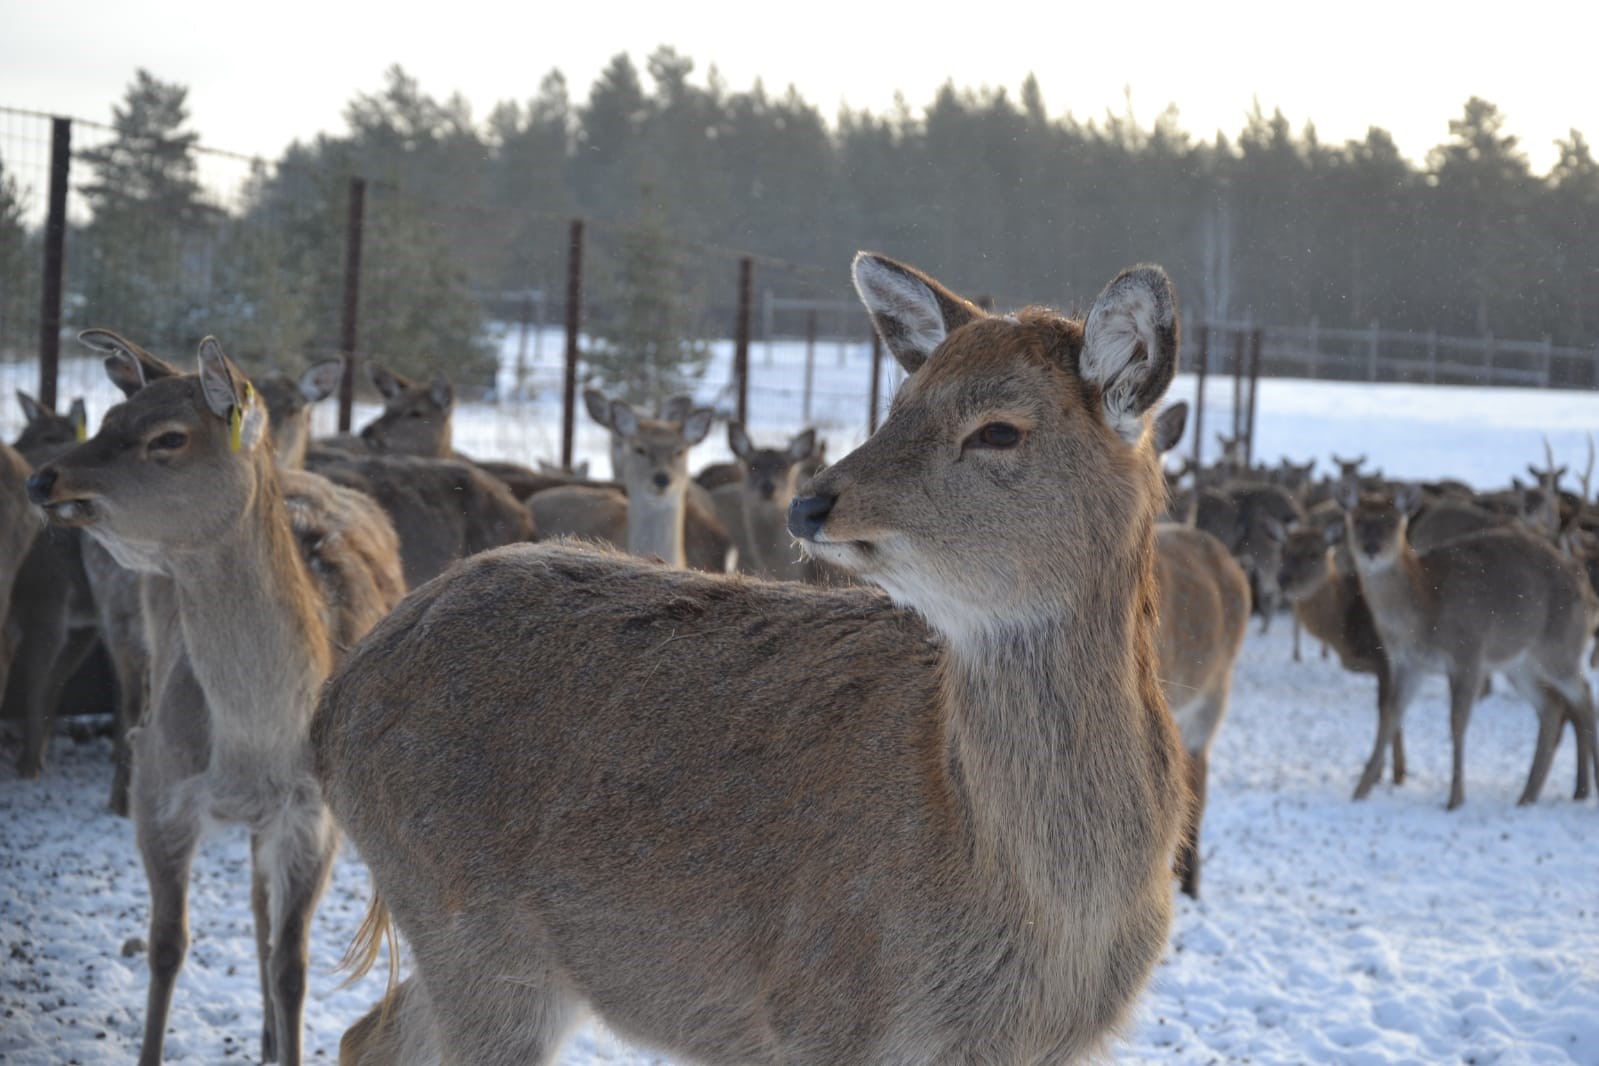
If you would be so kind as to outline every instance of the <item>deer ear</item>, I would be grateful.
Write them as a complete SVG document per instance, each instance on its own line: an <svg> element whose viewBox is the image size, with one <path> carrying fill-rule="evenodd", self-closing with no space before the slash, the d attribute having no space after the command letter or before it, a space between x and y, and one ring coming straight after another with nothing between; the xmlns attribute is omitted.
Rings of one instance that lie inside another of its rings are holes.
<svg viewBox="0 0 1599 1066"><path fill-rule="evenodd" d="M1155 422L1155 449L1158 455L1167 452L1179 443L1185 430L1189 407L1186 401L1181 401L1167 407L1157 415Z"/></svg>
<svg viewBox="0 0 1599 1066"><path fill-rule="evenodd" d="M264 438L267 421L266 409L258 394L240 369L227 357L216 339L208 336L201 341L197 359L202 392L207 406L213 414L229 423L230 445L233 450L251 451Z"/></svg>
<svg viewBox="0 0 1599 1066"><path fill-rule="evenodd" d="M381 395L388 399L392 399L403 390L408 383L404 379L379 363L371 362L366 365L370 379Z"/></svg>
<svg viewBox="0 0 1599 1066"><path fill-rule="evenodd" d="M1323 531L1324 543L1329 547L1335 546L1344 540L1346 533L1346 526L1341 520L1327 524Z"/></svg>
<svg viewBox="0 0 1599 1066"><path fill-rule="evenodd" d="M1413 485L1403 485L1395 492L1394 503L1397 509L1408 516L1413 516L1420 507L1422 502L1422 495L1419 489Z"/></svg>
<svg viewBox="0 0 1599 1066"><path fill-rule="evenodd" d="M787 455L791 463L801 462L809 458L815 452L816 438L816 430L812 428L807 428L790 440L787 451Z"/></svg>
<svg viewBox="0 0 1599 1066"><path fill-rule="evenodd" d="M1175 294L1168 276L1157 266L1141 266L1125 271L1110 282L1094 303L1085 321L1083 347L1079 360L1079 375L1100 388L1106 422L1130 443L1137 440L1143 430L1143 417L1165 393L1175 373L1178 349L1178 325Z"/></svg>
<svg viewBox="0 0 1599 1066"><path fill-rule="evenodd" d="M434 405L443 411L450 411L453 406L453 385L448 379L441 375L434 375L429 385L429 396Z"/></svg>
<svg viewBox="0 0 1599 1066"><path fill-rule="evenodd" d="M681 433L683 438L688 445L695 445L704 440L709 433L716 414L711 408L698 408L689 413L682 423Z"/></svg>
<svg viewBox="0 0 1599 1066"><path fill-rule="evenodd" d="M854 284L885 345L907 373L914 373L951 332L986 313L923 273L889 258L861 251L852 263Z"/></svg>
<svg viewBox="0 0 1599 1066"><path fill-rule="evenodd" d="M299 378L297 384L299 391L308 403L315 403L331 395L338 387L342 378L345 364L343 358L338 358L320 362L307 369Z"/></svg>
<svg viewBox="0 0 1599 1066"><path fill-rule="evenodd" d="M582 479L587 479L589 475L589 461L585 459L574 464L572 468L572 475L577 478Z"/></svg>
<svg viewBox="0 0 1599 1066"><path fill-rule="evenodd" d="M165 377L177 376L180 371L109 330L96 328L83 331L79 334L79 341L93 350L107 354L104 363L109 379L127 396L131 396L152 381Z"/></svg>
<svg viewBox="0 0 1599 1066"><path fill-rule="evenodd" d="M735 421L728 424L728 437L730 450L738 459L747 461L752 450L752 445L741 423Z"/></svg>
<svg viewBox="0 0 1599 1066"><path fill-rule="evenodd" d="M607 428L612 428L612 409L610 400L603 391L593 388L586 388L583 392L583 398L585 406L592 419L597 423Z"/></svg>
<svg viewBox="0 0 1599 1066"><path fill-rule="evenodd" d="M1283 545L1287 540L1288 532L1282 522L1271 516L1266 516L1263 523L1265 534L1269 540L1278 545Z"/></svg>
<svg viewBox="0 0 1599 1066"><path fill-rule="evenodd" d="M31 424L44 418L48 413L36 399L27 393L19 389L15 394L27 422Z"/></svg>

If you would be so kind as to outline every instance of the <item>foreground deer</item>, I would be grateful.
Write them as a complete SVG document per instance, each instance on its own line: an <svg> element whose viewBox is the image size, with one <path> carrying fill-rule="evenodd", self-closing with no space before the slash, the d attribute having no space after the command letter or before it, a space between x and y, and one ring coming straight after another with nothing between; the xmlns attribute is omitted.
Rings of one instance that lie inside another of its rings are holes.
<svg viewBox="0 0 1599 1066"><path fill-rule="evenodd" d="M1174 293L1156 267L1116 277L1081 323L1040 309L994 318L910 268L863 253L854 278L885 342L909 374L883 427L791 505L790 529L815 557L884 586L901 611L878 593L706 576L565 545L502 549L472 559L403 602L329 681L312 732L326 796L369 863L380 900L368 925L372 953L386 906L413 948L417 972L345 1036L342 1062L544 1063L587 1010L633 1040L694 1061L726 1063L1060 1063L1092 1052L1123 1022L1166 942L1170 869L1184 808L1180 750L1156 675L1153 525L1163 490L1146 417L1172 378L1177 342Z"/></svg>
<svg viewBox="0 0 1599 1066"><path fill-rule="evenodd" d="M655 556L680 569L688 565L685 547L685 525L689 487L688 451L708 435L714 413L708 408L690 409L679 418L651 418L637 413L630 404L592 389L583 394L590 416L613 433L613 472L625 488L625 545L629 553L644 557ZM619 516L613 491L589 486L564 486L535 494L528 503L541 535L567 534L603 539L616 543L623 539L611 523Z"/></svg>
<svg viewBox="0 0 1599 1066"><path fill-rule="evenodd" d="M1586 794L1587 766L1599 767L1593 700L1580 664L1589 629L1590 595L1584 576L1549 544L1515 531L1491 531L1454 539L1418 555L1406 537L1407 521L1420 504L1420 493L1406 486L1394 496L1360 493L1346 484L1337 496L1346 513L1346 534L1359 579L1389 663L1390 679L1379 712L1378 740L1354 795L1363 799L1381 776L1383 756L1424 673L1439 672L1449 677L1453 769L1449 810L1463 803L1464 738L1472 707L1489 672L1500 672L1539 715L1537 748L1520 804L1537 801L1565 718L1572 716L1578 739L1579 797Z"/></svg>
<svg viewBox="0 0 1599 1066"><path fill-rule="evenodd" d="M199 375L182 375L106 330L84 336L107 354L107 372L130 398L108 413L97 436L40 469L29 479L29 495L54 524L82 529L106 546L120 563L141 572L144 627L151 644L151 713L134 737L132 797L137 836L151 890L150 981L141 1064L160 1062L173 988L188 947L186 884L195 847L208 824L246 824L252 833L252 891L264 1009L262 1058L299 1064L310 918L332 862L337 836L312 770L307 738L315 696L341 650L356 641L402 593L392 531L373 503L310 474L277 471L266 438L267 416L260 396L210 337L199 346Z"/></svg>
<svg viewBox="0 0 1599 1066"><path fill-rule="evenodd" d="M1242 648L1250 612L1249 579L1222 542L1207 532L1190 526L1161 523L1156 528L1156 579L1160 594L1158 641L1160 676L1168 706L1177 725L1184 751L1193 806L1176 862L1184 893L1198 899L1201 880L1200 830L1207 797L1209 753L1227 711L1236 660ZM1187 404L1175 404L1155 419L1156 452L1164 453L1181 438L1187 414Z"/></svg>
<svg viewBox="0 0 1599 1066"><path fill-rule="evenodd" d="M0 693L4 693L13 652L12 642L15 638L7 622L14 583L18 572L39 530L39 526L27 502L25 484L31 468L18 452L0 441Z"/></svg>

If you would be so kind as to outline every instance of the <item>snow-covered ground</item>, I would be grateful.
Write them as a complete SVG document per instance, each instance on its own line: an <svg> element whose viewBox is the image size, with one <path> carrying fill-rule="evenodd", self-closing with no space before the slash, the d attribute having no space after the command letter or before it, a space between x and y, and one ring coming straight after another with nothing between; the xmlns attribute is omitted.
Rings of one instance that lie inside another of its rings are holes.
<svg viewBox="0 0 1599 1066"><path fill-rule="evenodd" d="M1599 805L1571 801L1575 745L1563 745L1540 804L1514 807L1533 748L1534 716L1500 688L1477 708L1469 738L1466 808L1446 814L1449 748L1443 684L1431 682L1413 704L1406 725L1412 780L1355 805L1348 798L1374 733L1374 684L1310 653L1305 663L1289 662L1288 626L1280 621L1268 635L1251 634L1239 666L1231 715L1216 744L1205 833L1205 899L1197 904L1180 897L1170 949L1115 1060L1132 1063L1599 1063ZM9 750L0 752L0 1061L16 1064L129 1061L137 1051L146 982L144 958L122 949L145 934L146 894L130 825L104 811L110 758L107 740L76 740L62 728L42 782L18 781ZM1257 457L1363 453L1392 475L1501 483L1541 457L1544 434L1562 459L1581 466L1586 431L1599 425L1599 394L1362 385L1267 380L1261 386ZM243 832L225 830L202 845L191 888L193 947L176 995L167 1050L171 1062L256 1061L260 1020ZM379 976L341 990L334 966L361 920L368 886L358 858L345 853L316 918L307 1031L310 1056L331 1062L341 1032L378 997ZM456 443L466 453L531 460L553 456L560 426L549 344L525 404L462 405ZM812 407L836 457L864 437L866 348L821 348ZM798 429L799 345L777 346L771 368L757 347L753 398L757 440ZM589 1025L572 1040L561 1061L570 1064L664 1062ZM71 361L62 395L87 394L93 423L116 398L89 361ZM1211 381L1206 432L1229 427L1230 383ZM605 472L605 437L580 414L579 451ZM0 386L32 388L31 368L0 367ZM720 429L695 457L705 463L726 454ZM1171 396L1192 396L1193 379L1180 376ZM4 436L15 435L15 410L0 419Z"/></svg>

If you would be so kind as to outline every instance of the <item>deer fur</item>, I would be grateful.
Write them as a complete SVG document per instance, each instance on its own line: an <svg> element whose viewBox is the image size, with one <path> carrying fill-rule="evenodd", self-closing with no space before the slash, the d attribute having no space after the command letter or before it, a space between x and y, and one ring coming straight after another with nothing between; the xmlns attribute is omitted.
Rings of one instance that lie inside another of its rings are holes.
<svg viewBox="0 0 1599 1066"><path fill-rule="evenodd" d="M132 803L138 842L151 888L150 978L141 1064L160 1063L171 996L188 947L186 883L195 848L205 829L216 822L244 824L252 834L252 888L263 999L262 1058L299 1064L310 918L331 866L338 836L313 773L307 740L316 694L335 661L404 593L393 532L379 509L364 497L309 474L277 470L267 438L266 405L211 337L200 344L198 375L183 375L107 330L92 330L83 339L106 355L107 371L129 399L109 412L95 437L37 470L29 482L30 497L55 525L84 530L124 565L141 573L141 605L150 648L151 696L149 722L133 736Z"/></svg>
<svg viewBox="0 0 1599 1066"><path fill-rule="evenodd" d="M1454 767L1448 809L1458 808L1464 801L1464 741L1472 707L1489 672L1500 672L1539 714L1538 739L1528 780L1519 803L1537 801L1565 718L1573 717L1578 733L1579 790L1585 795L1588 764L1599 767L1592 696L1581 670L1582 655L1591 628L1592 596L1584 576L1549 544L1516 531L1490 531L1446 542L1419 555L1406 538L1407 523L1421 501L1417 491L1407 487L1394 494L1360 494L1346 485L1338 497L1346 512L1346 534L1362 589L1388 658L1391 676L1386 699L1379 707L1378 743L1357 787L1356 798L1363 798L1381 775L1382 755L1425 673L1442 673L1449 679Z"/></svg>
<svg viewBox="0 0 1599 1066"><path fill-rule="evenodd" d="M718 516L733 535L738 548L739 567L743 572L774 580L812 581L818 578L814 562L803 557L787 527L787 511L798 486L802 463L814 453L816 435L814 429L807 429L791 438L783 448L755 448L741 423L729 423L729 446L739 461L741 475L737 483L713 490L711 494Z"/></svg>
<svg viewBox="0 0 1599 1066"><path fill-rule="evenodd" d="M385 908L410 942L417 971L346 1035L341 1062L545 1063L585 1012L662 1053L706 1063L1057 1063L1092 1055L1122 1023L1164 947L1172 908L1168 877L1185 807L1180 746L1156 676L1154 530L1162 489L1147 416L1171 379L1177 344L1176 304L1164 273L1145 266L1114 279L1083 324L1040 309L994 318L910 268L864 253L855 263L856 283L886 344L909 374L880 430L792 503L789 526L814 555L885 587L891 595L701 575L571 546L500 549L474 558L405 600L330 680L312 731L326 796L373 870L379 930Z"/></svg>

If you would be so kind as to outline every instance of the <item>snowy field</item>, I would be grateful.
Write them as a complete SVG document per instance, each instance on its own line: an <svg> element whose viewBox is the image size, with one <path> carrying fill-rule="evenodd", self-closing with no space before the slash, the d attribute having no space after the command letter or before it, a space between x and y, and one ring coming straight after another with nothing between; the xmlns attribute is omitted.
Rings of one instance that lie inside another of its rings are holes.
<svg viewBox="0 0 1599 1066"><path fill-rule="evenodd" d="M1347 798L1373 741L1375 684L1316 656L1290 663L1287 623L1280 620L1266 636L1252 632L1242 657L1230 716L1216 743L1204 840L1206 897L1197 904L1179 896L1171 946L1114 1061L1130 1063L1599 1063L1599 805L1571 801L1575 745L1563 744L1539 805L1515 808L1534 744L1535 718L1501 686L1477 708L1468 740L1467 806L1446 814L1450 751L1444 685L1433 680L1412 705L1406 726L1412 778L1403 787L1381 786L1362 805ZM130 824L104 811L111 753L105 739L78 740L61 728L42 782L18 781L10 750L0 752L0 1061L15 1064L129 1062L137 1051L146 982L144 958L123 948L145 934L146 895ZM1545 433L1561 459L1581 466L1586 432L1599 426L1599 395L1584 393L1352 385L1262 381L1257 457L1364 453L1391 475L1501 483L1541 457ZM256 1062L260 1020L243 831L222 831L202 845L191 887L193 947L174 1000L168 1062ZM347 851L316 917L306 1042L312 1061L333 1061L340 1035L379 995L378 976L341 990L333 967L359 924L368 893L360 860ZM457 445L468 454L532 460L553 455L560 425L547 361L526 405L465 405L457 417ZM838 457L864 437L864 345L818 361L815 413ZM780 347L768 370L756 355L756 439L775 438L800 424L782 398L795 377L797 346ZM570 1064L665 1062L590 1025L574 1037L560 1061ZM115 398L92 363L74 362L62 395L87 395L93 424ZM1212 381L1206 432L1229 426L1230 383ZM0 386L33 388L31 369L0 367ZM580 447L604 469L604 436L585 428ZM720 429L694 458L706 463L726 454ZM1171 397L1192 395L1193 380L1179 377ZM15 436L14 407L0 429Z"/></svg>

